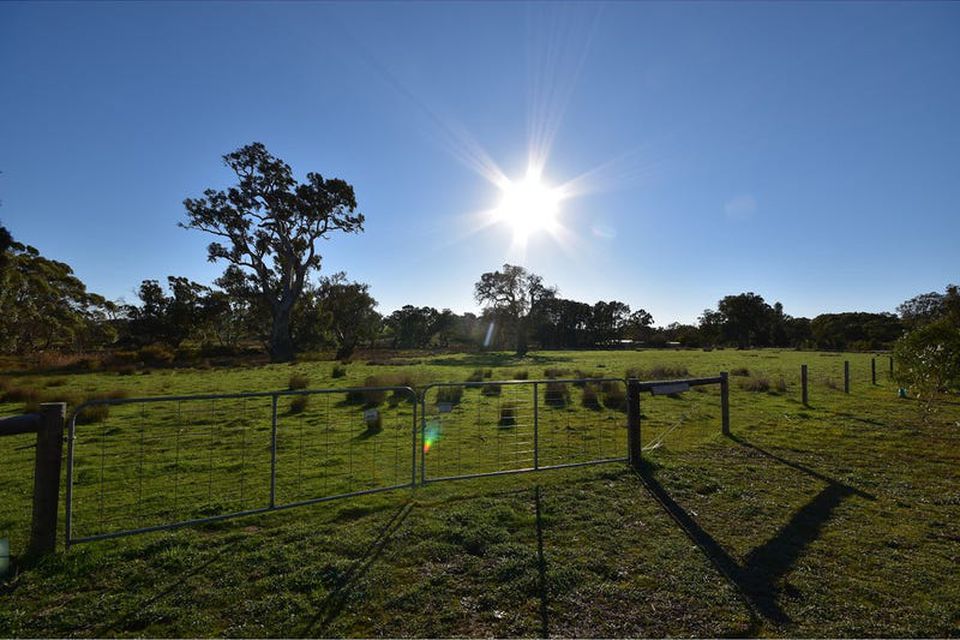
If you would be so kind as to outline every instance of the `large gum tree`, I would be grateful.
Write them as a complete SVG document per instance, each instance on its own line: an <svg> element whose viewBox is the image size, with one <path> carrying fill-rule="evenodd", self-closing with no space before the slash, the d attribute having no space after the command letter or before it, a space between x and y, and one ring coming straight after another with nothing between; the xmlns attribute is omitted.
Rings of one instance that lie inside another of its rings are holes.
<svg viewBox="0 0 960 640"><path fill-rule="evenodd" d="M317 241L334 231L351 233L363 231L364 216L356 211L357 205L353 186L337 178L325 179L318 173L308 173L304 182L295 181L290 166L269 153L263 144L255 142L224 156L224 162L237 176L238 184L225 190L206 189L202 198L189 198L184 201L188 220L180 226L189 229L199 229L219 238L208 246L209 261L225 260L240 269L271 312L272 323L269 341L270 359L280 362L292 360L295 354L291 331L291 314L303 290L309 273L320 268L321 257L316 248Z"/></svg>

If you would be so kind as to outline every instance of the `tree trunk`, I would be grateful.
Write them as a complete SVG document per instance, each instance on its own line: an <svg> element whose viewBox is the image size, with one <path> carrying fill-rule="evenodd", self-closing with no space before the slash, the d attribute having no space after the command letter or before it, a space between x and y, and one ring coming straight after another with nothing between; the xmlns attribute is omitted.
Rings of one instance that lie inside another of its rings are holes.
<svg viewBox="0 0 960 640"><path fill-rule="evenodd" d="M354 351L355 347L355 343L342 343L338 348L335 355L335 359L340 360L344 360L349 359L352 355Z"/></svg>
<svg viewBox="0 0 960 640"><path fill-rule="evenodd" d="M276 362L288 362L293 360L295 355L295 351L291 333L291 319L292 305L287 307L281 306L274 311L269 350L271 361Z"/></svg>
<svg viewBox="0 0 960 640"><path fill-rule="evenodd" d="M527 333L527 324L525 318L520 318L517 323L516 350L516 355L520 357L524 356L528 352Z"/></svg>

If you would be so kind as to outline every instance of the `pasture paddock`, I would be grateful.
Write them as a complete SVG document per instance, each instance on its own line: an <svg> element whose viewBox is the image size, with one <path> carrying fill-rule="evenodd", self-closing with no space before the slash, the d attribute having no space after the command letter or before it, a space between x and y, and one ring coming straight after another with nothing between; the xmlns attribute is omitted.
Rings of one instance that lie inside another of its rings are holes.
<svg viewBox="0 0 960 640"><path fill-rule="evenodd" d="M541 352L519 361L507 355L407 355L403 366L351 363L343 377L333 378L330 361L205 371L165 370L131 376L102 373L17 377L16 384L78 395L122 391L132 396L249 392L287 388L291 374L307 375L311 388L360 386L370 375L401 374L421 383L466 380L476 368L492 369L490 380L509 379L519 369L538 379L546 368L620 378L629 369L685 368L692 377L746 370L730 379L732 435L720 435L718 402L712 390L641 399L645 465L639 475L620 464L435 484L167 532L85 544L42 561L4 586L0 604L0 635L163 635L168 636L429 635L960 635L960 581L954 568L960 556L960 407L950 403L931 425L921 425L913 401L896 399L896 387L882 374L871 384L871 355L725 350L710 352ZM9 535L15 552L24 545L30 510L32 441L18 437L0 439L0 480L9 499L0 504L0 536ZM581 400L590 394L570 384L562 406L540 407L565 435L568 419L625 415ZM809 407L801 403L800 364L809 365ZM464 412L478 405L479 391L467 389L460 403ZM301 413L283 412L291 421L311 419L312 400ZM850 394L843 393L845 360L851 361ZM0 404L0 414L20 412L20 404Z"/></svg>

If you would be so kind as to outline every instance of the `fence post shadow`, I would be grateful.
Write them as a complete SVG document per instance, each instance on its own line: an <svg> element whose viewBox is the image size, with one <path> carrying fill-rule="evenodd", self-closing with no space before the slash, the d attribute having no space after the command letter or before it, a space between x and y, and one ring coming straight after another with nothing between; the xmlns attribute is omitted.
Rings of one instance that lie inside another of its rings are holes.
<svg viewBox="0 0 960 640"><path fill-rule="evenodd" d="M741 564L673 498L656 477L656 468L645 460L635 472L650 493L685 533L703 552L716 568L735 589L750 612L751 622L741 635L754 636L758 634L764 621L779 626L788 626L793 623L778 601L781 590L777 583L794 565L809 545L819 537L824 526L844 499L853 495L873 500L874 496L828 477L805 466L770 453L732 434L726 436L741 446L752 449L782 464L824 482L828 485L796 511L771 539L750 551Z"/></svg>

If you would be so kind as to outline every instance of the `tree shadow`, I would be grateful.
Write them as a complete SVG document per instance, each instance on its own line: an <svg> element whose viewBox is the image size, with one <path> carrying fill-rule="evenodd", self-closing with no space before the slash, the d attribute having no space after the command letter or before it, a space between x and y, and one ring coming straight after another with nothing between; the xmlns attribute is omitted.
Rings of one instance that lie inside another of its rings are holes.
<svg viewBox="0 0 960 640"><path fill-rule="evenodd" d="M376 537L348 569L339 585L325 597L318 607L317 614L295 635L322 637L328 636L327 629L340 614L349 599L351 587L367 573L374 563L378 560L386 546L408 517L413 508L413 502L409 501L400 506Z"/></svg>
<svg viewBox="0 0 960 640"><path fill-rule="evenodd" d="M741 635L754 636L758 634L764 621L780 626L789 625L792 621L780 605L779 598L783 590L778 584L779 579L786 575L812 542L819 538L823 528L832 517L835 510L847 497L854 496L875 500L874 496L826 476L805 466L768 452L736 436L730 435L730 439L784 465L824 482L827 486L794 513L786 524L770 539L747 554L743 563L738 562L710 533L705 530L669 494L656 478L656 467L643 460L638 474L647 489L693 542L699 547L718 570L736 590L750 611L751 622Z"/></svg>

